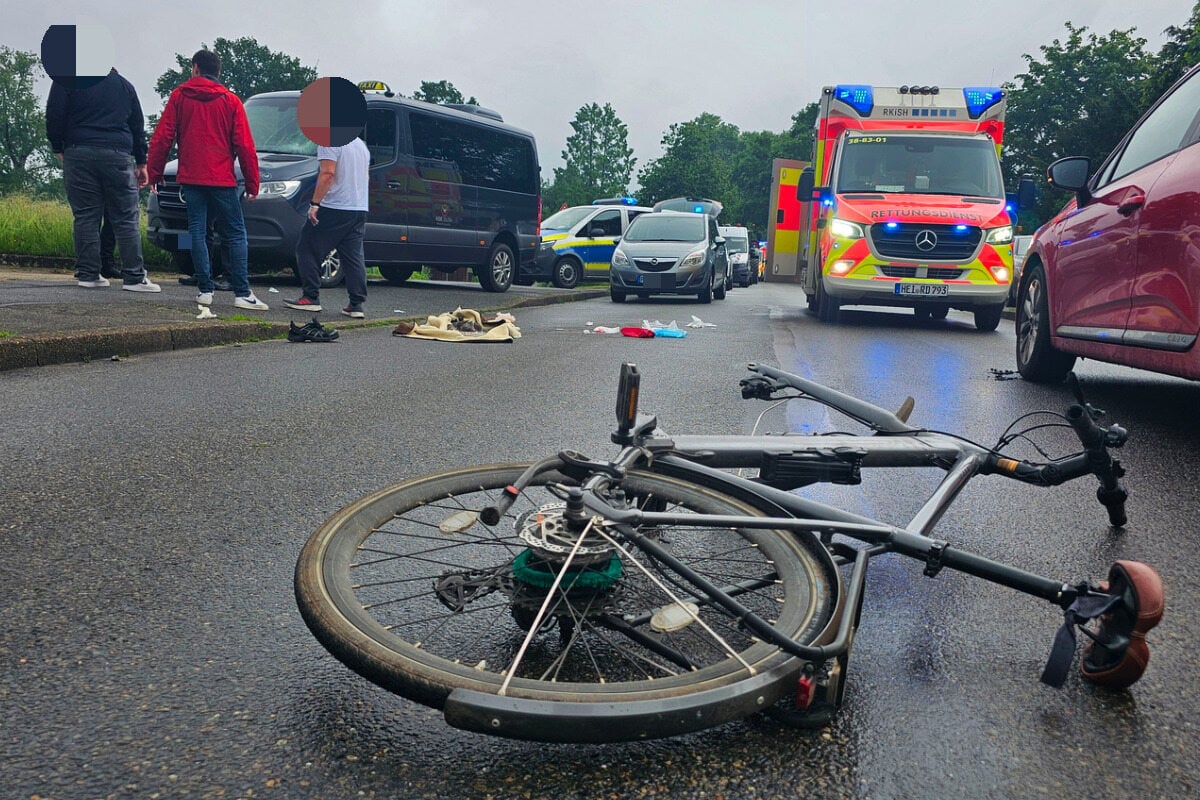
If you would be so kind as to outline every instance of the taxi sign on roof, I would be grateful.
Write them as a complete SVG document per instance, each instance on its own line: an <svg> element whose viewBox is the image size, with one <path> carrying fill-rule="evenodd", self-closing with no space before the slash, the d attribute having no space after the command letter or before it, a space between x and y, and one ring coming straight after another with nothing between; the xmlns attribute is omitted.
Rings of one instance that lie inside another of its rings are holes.
<svg viewBox="0 0 1200 800"><path fill-rule="evenodd" d="M369 81L362 81L357 84L357 88L363 92L381 92L388 93L391 91L387 84L381 81Z"/></svg>

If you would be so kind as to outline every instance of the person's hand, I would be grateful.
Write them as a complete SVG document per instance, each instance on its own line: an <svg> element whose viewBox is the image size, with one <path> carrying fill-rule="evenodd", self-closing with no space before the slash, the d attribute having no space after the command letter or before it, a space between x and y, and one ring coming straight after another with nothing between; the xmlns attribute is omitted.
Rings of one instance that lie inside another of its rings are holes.
<svg viewBox="0 0 1200 800"><path fill-rule="evenodd" d="M135 169L135 174L138 188L140 189L144 187L148 184L148 169L146 165L138 165Z"/></svg>
<svg viewBox="0 0 1200 800"><path fill-rule="evenodd" d="M308 213L307 215L308 219L314 226L318 225L318 215L319 207L317 206L310 205L308 209Z"/></svg>
<svg viewBox="0 0 1200 800"><path fill-rule="evenodd" d="M158 184L156 183L150 185L150 190L151 194L157 195L158 193Z"/></svg>
<svg viewBox="0 0 1200 800"><path fill-rule="evenodd" d="M253 202L256 198L258 193L245 193L245 200Z"/></svg>

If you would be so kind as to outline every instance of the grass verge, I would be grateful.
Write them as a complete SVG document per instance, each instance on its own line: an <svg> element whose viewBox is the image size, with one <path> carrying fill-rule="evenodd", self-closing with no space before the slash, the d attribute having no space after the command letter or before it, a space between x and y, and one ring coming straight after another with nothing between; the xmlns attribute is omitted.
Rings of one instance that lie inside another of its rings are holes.
<svg viewBox="0 0 1200 800"><path fill-rule="evenodd" d="M73 227L73 215L68 204L56 200L34 199L22 194L11 194L0 197L0 253L69 258L74 258ZM143 259L148 267L171 267L170 255L150 243L146 237L146 219L143 212L140 219Z"/></svg>

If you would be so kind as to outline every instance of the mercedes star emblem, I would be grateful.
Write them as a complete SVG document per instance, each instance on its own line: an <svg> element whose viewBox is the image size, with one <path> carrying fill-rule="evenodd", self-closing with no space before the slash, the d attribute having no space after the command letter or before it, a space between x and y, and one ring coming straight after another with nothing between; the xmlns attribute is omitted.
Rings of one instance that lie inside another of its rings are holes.
<svg viewBox="0 0 1200 800"><path fill-rule="evenodd" d="M917 248L923 252L929 252L936 248L938 240L936 234L931 230L927 229L923 229L916 234L915 239L915 244Z"/></svg>

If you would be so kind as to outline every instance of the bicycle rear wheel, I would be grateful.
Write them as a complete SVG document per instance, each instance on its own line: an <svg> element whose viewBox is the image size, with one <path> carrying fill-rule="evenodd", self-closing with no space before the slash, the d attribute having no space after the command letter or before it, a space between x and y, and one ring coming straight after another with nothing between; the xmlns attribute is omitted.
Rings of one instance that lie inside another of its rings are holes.
<svg viewBox="0 0 1200 800"><path fill-rule="evenodd" d="M564 554L578 539L553 523L563 504L551 487L571 482L556 472L539 477L495 527L485 526L476 513L494 502L528 465L511 464L471 467L420 477L380 490L345 507L313 534L300 555L295 574L296 599L309 629L330 652L356 672L397 694L442 709L452 691L463 690L501 697L521 716L526 702L555 704L548 716L516 729L488 730L501 735L557 741L609 741L670 735L718 724L770 706L788 689L802 661L751 636L728 612L697 593L684 579L628 542L608 523L594 524L569 565ZM766 530L673 525L641 531L792 639L807 644L827 642L836 626L840 578L827 552L813 538ZM621 484L628 500L648 510L761 516L753 507L712 490L674 478L634 470ZM572 704L589 724L571 724L561 704Z"/></svg>

